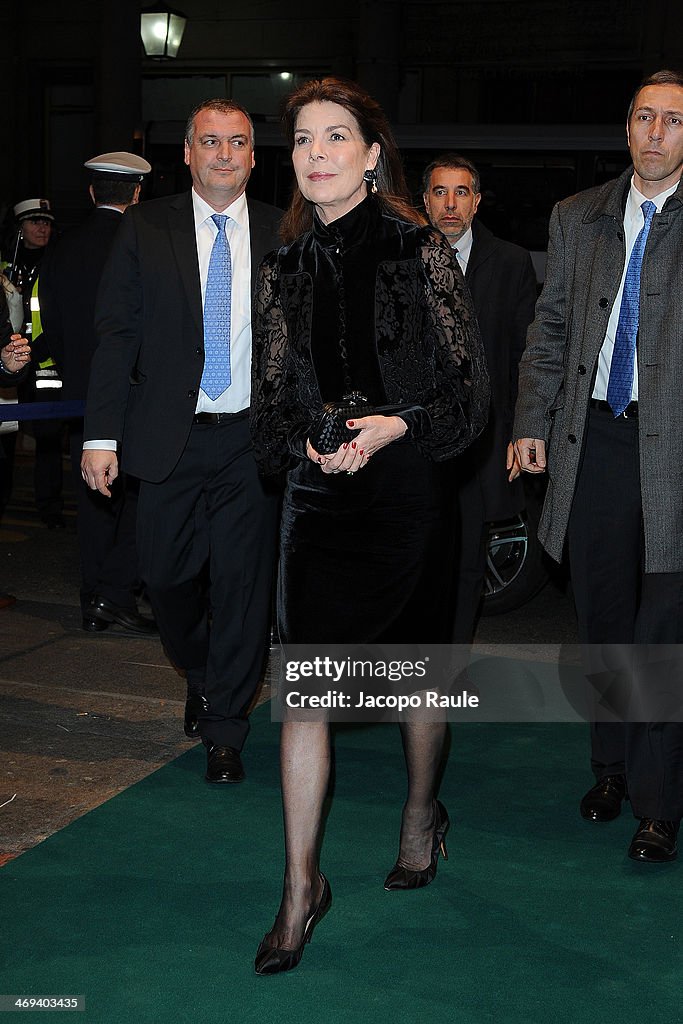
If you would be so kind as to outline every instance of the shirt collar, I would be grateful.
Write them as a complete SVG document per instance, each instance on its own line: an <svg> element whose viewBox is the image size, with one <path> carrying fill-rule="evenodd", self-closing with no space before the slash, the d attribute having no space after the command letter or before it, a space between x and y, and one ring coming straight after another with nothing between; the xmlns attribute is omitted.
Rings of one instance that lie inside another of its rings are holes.
<svg viewBox="0 0 683 1024"><path fill-rule="evenodd" d="M467 262L471 250L473 239L473 235L471 225L452 247L457 249L457 253L462 261Z"/></svg>
<svg viewBox="0 0 683 1024"><path fill-rule="evenodd" d="M649 197L642 194L637 188L632 177L627 203L627 210L630 217L634 217L640 210L644 202L648 201ZM676 192L679 186L678 181L674 185L650 199L655 205L657 213L660 213L667 199Z"/></svg>
<svg viewBox="0 0 683 1024"><path fill-rule="evenodd" d="M195 224L196 230L209 219L218 212L212 207L197 193L193 187L191 191ZM247 203L246 194L243 193L221 213L227 216L241 227L246 226L248 222Z"/></svg>

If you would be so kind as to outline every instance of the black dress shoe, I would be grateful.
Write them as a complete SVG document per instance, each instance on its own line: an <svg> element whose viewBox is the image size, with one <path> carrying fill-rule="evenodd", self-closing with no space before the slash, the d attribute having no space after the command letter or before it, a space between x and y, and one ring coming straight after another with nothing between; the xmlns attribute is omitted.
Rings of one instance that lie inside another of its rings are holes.
<svg viewBox="0 0 683 1024"><path fill-rule="evenodd" d="M677 836L679 828L679 822L642 818L629 847L628 854L630 858L641 862L658 863L664 863L674 860L677 856Z"/></svg>
<svg viewBox="0 0 683 1024"><path fill-rule="evenodd" d="M320 872L320 877L323 884L321 896L317 906L309 917L305 926L301 943L294 949L289 949L270 946L264 937L258 948L255 960L255 969L256 973L263 976L286 972L297 967L302 957L305 945L311 941L313 930L330 908L332 898L329 884L325 876Z"/></svg>
<svg viewBox="0 0 683 1024"><path fill-rule="evenodd" d="M82 629L89 632L101 632L106 630L109 624L107 622L92 615L84 614L82 618Z"/></svg>
<svg viewBox="0 0 683 1024"><path fill-rule="evenodd" d="M236 749L224 746L210 745L207 750L207 767L205 778L209 783L239 783L245 778L245 774L240 755Z"/></svg>
<svg viewBox="0 0 683 1024"><path fill-rule="evenodd" d="M184 732L187 737L192 739L199 738L200 734L198 717L203 713L207 713L209 709L209 703L204 694L196 691L188 692L186 701L184 717Z"/></svg>
<svg viewBox="0 0 683 1024"><path fill-rule="evenodd" d="M136 611L125 609L102 597L95 596L91 601L87 611L87 617L109 624L115 622L131 632L147 636L156 635L158 631L156 624L152 619L145 618Z"/></svg>
<svg viewBox="0 0 683 1024"><path fill-rule="evenodd" d="M622 802L628 799L625 776L621 774L604 776L585 794L580 803L580 812L583 819L599 822L604 822L617 818L621 811Z"/></svg>

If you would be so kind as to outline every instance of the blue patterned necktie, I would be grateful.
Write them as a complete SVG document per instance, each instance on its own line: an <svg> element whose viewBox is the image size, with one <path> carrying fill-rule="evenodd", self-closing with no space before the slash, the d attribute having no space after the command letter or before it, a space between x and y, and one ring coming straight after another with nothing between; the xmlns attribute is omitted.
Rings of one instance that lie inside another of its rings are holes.
<svg viewBox="0 0 683 1024"><path fill-rule="evenodd" d="M644 224L633 246L626 273L610 369L607 394L607 399L615 418L622 414L630 403L634 373L634 366L639 320L640 279L644 252L653 217L656 210L655 204L648 200L641 204L644 218Z"/></svg>
<svg viewBox="0 0 683 1024"><path fill-rule="evenodd" d="M211 253L207 277L204 305L204 326L205 360L200 386L210 399L215 400L231 385L230 352L231 304L231 284L232 274L230 249L225 230L227 215L215 214L211 216L218 229Z"/></svg>

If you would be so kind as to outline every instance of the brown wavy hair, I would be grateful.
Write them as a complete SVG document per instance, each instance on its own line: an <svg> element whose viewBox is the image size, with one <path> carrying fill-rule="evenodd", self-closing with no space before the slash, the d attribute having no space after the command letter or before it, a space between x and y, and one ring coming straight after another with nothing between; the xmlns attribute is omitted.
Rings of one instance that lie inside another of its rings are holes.
<svg viewBox="0 0 683 1024"><path fill-rule="evenodd" d="M381 146L376 168L377 193L374 198L386 212L413 223L426 224L425 218L412 207L406 183L400 154L388 121L380 105L355 82L335 77L327 77L323 79L306 81L285 100L283 124L290 151L294 146L294 136L298 115L303 108L312 103L332 102L341 106L353 116L358 124L363 141L369 148L374 142ZM295 182L291 201L281 223L280 232L284 242L289 243L311 227L313 222L314 204L305 198Z"/></svg>

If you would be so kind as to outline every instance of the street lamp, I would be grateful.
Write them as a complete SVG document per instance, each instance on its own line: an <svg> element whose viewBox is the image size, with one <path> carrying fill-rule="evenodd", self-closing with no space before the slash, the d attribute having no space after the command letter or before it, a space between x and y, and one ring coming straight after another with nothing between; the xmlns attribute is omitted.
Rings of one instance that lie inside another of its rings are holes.
<svg viewBox="0 0 683 1024"><path fill-rule="evenodd" d="M182 39L187 19L185 15L162 4L158 4L143 8L141 15L141 35L146 55L155 58L176 58Z"/></svg>

